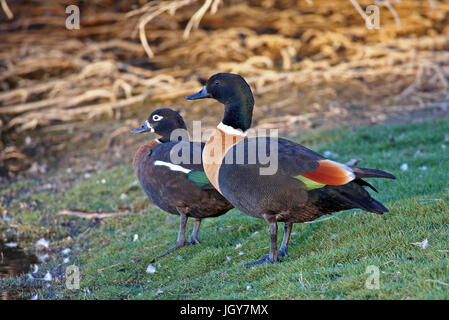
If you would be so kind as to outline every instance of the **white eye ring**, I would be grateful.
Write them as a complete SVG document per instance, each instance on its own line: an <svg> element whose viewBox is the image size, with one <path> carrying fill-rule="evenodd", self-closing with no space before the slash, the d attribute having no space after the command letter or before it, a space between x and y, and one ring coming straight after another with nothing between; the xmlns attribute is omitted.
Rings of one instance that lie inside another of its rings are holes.
<svg viewBox="0 0 449 320"><path fill-rule="evenodd" d="M163 119L163 116L157 115L153 115L152 119L154 120L152 121L159 121Z"/></svg>

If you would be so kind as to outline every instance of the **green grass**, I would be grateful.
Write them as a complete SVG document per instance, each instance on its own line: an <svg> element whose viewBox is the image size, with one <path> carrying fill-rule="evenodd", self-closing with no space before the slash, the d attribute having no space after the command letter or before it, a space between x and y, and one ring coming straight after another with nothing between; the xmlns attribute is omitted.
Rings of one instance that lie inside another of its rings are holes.
<svg viewBox="0 0 449 320"><path fill-rule="evenodd" d="M122 166L103 172L79 184L64 194L40 194L26 195L16 201L35 201L40 204L33 214L64 209L107 212L124 206L137 213L107 219L97 228L86 226L81 219L74 218L87 232L70 242L77 256L73 263L80 268L81 290L61 290L58 297L81 299L355 299L449 299L449 244L449 150L442 147L448 144L449 120L401 126L378 126L315 132L299 137L298 141L320 152L331 151L333 159L342 162L352 159L361 159L359 166L385 170L396 175L398 180L369 179L380 192L372 195L389 208L391 212L381 215L354 210L334 214L314 223L294 225L289 254L282 263L243 268L243 263L255 260L268 252L269 241L266 222L233 211L218 218L204 220L200 232L200 244L183 248L152 263L157 269L152 275L145 272L148 265L156 256L174 244L178 227L177 216L171 224L167 219L168 214L147 203L142 191L133 184L134 176L129 166ZM365 283L370 274L366 273L368 265L380 268L379 289L367 289ZM425 250L410 243L428 239L429 245ZM66 235L56 232L49 235L58 241ZM408 163L408 171L400 171L400 165ZM139 239L134 242L133 235L138 233ZM41 288L39 292L45 297L45 289ZM21 186L11 186L16 192ZM191 221L187 232L191 232ZM62 283L55 285L63 289Z"/></svg>

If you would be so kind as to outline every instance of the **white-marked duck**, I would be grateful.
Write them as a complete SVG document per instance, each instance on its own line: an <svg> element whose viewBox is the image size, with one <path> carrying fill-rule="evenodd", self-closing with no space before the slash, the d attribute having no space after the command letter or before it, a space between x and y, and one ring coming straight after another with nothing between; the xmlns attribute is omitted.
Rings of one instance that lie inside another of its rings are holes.
<svg viewBox="0 0 449 320"><path fill-rule="evenodd" d="M181 130L188 136L184 120L178 112L167 108L162 108L154 111L142 126L131 131L132 133L153 132L161 136L141 146L136 153L133 160L134 171L142 188L152 203L167 212L180 216L180 224L178 238L175 246L158 256L162 256L188 244L199 243L198 233L202 218L216 217L224 214L233 207L222 195L215 190L206 177L201 162L201 153L204 143L191 142L181 140L171 141L171 135L176 129ZM172 158L174 150L189 150L190 155L185 163L173 163ZM194 229L188 242L185 237L185 230L188 217L195 218Z"/></svg>
<svg viewBox="0 0 449 320"><path fill-rule="evenodd" d="M212 76L200 92L186 97L190 100L212 98L224 104L224 117L208 141L203 151L203 165L207 176L216 189L239 210L251 216L264 219L268 222L271 241L270 252L261 259L247 265L278 262L278 256L287 256L288 244L293 223L299 223L313 220L323 215L344 210L356 208L380 214L389 211L382 204L371 197L364 187L368 186L377 191L361 178L386 178L395 179L394 175L375 169L358 168L333 161L299 144L282 138L272 137L247 137L251 125L254 101L250 87L240 74L219 73ZM277 222L284 222L285 233L278 253L277 244ZM276 170L270 170L270 165L259 157L254 158L260 151L269 157L274 154Z"/></svg>

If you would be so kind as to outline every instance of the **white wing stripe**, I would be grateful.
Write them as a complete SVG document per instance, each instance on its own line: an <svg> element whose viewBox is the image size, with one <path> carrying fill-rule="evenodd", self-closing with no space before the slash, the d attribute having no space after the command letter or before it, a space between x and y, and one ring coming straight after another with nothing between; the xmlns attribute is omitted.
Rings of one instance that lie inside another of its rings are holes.
<svg viewBox="0 0 449 320"><path fill-rule="evenodd" d="M173 164L171 163L158 160L154 162L154 165L166 166L170 168L170 170L175 171L179 171L187 174L188 173L193 170L191 170L187 169L182 167L183 166Z"/></svg>

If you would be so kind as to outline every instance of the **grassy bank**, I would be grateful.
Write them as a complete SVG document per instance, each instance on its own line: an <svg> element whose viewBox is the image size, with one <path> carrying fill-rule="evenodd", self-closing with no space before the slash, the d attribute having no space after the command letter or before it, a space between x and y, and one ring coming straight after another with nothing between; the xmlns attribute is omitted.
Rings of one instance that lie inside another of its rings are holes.
<svg viewBox="0 0 449 320"><path fill-rule="evenodd" d="M157 255L173 245L177 234L178 220L149 204L136 182L130 166L119 166L78 181L71 189L65 192L49 191L27 192L36 181L23 181L4 187L1 191L3 209L7 210L11 220L0 225L3 231L9 228L8 235L25 244L41 237L51 239L52 259L41 268L53 271L58 281L53 283L53 292L44 286L33 289L43 298L116 299L385 299L423 298L449 299L448 235L449 231L449 120L417 124L394 126L382 126L314 132L298 137L298 141L341 162L360 158L359 166L377 168L396 174L398 180L369 180L380 192L374 196L391 210L382 216L355 210L338 213L308 224L298 224L294 226L289 255L282 263L244 268L242 264L256 259L267 252L269 243L266 222L231 211L222 217L204 220L200 232L200 244L183 248L152 263L157 272L146 273L147 266ZM106 219L100 223L72 217L55 215L61 210L109 212L130 211L126 214ZM68 263L80 267L81 283L80 291L63 289L63 270ZM379 289L367 289L365 283L370 274L366 273L368 265L379 268ZM70 262L63 264L61 250L66 247L71 247ZM19 286L19 280L3 280L3 286ZM424 249L412 244L428 239L428 246ZM187 231L191 232L191 221Z"/></svg>

